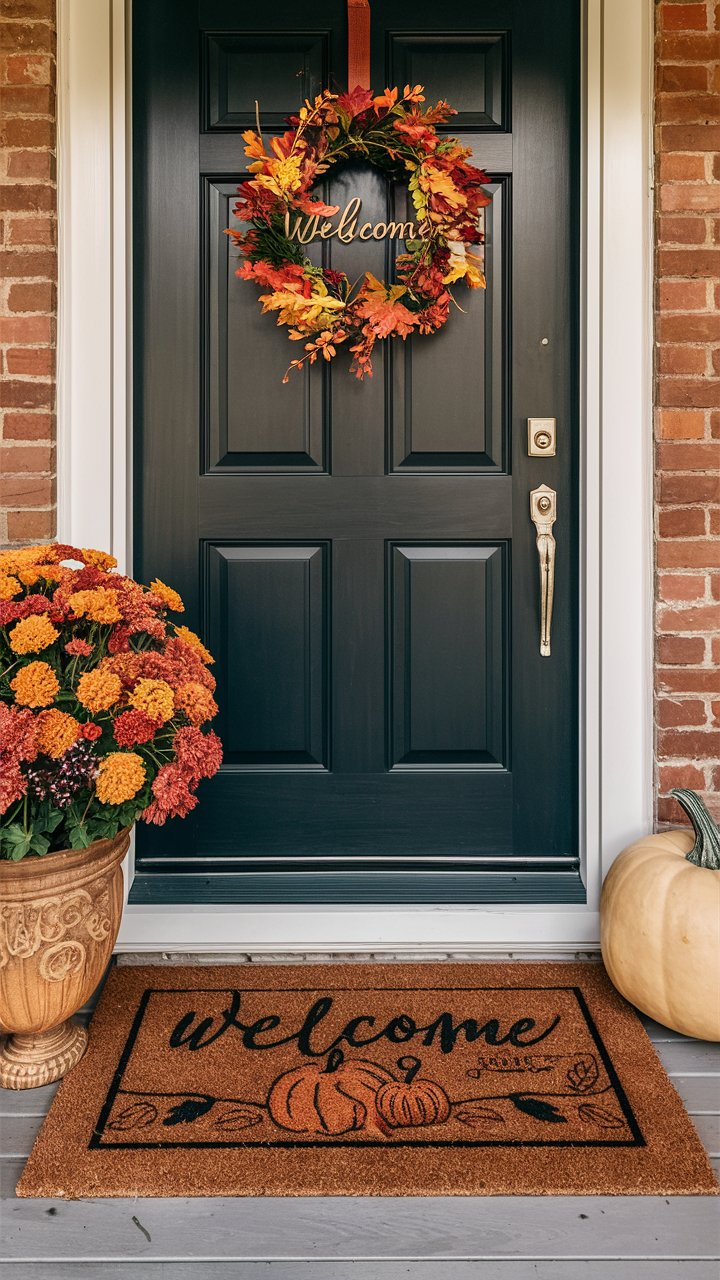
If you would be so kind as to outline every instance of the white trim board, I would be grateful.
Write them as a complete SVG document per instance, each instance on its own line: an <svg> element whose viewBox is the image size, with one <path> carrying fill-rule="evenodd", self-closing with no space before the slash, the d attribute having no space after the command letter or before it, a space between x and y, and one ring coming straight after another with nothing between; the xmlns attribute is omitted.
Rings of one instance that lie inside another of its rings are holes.
<svg viewBox="0 0 720 1280"><path fill-rule="evenodd" d="M652 0L585 0L583 148L581 487L582 584L581 619L581 858L589 898L586 906L361 907L357 906L128 906L117 947L120 951L276 953L374 951L491 954L501 951L570 952L598 947L598 901L603 875L620 849L652 828L652 455L651 451L652 225L651 213ZM125 0L59 0L59 224L60 230L59 401L59 536L63 541L112 549L123 568L131 563L130 307L129 48Z"/></svg>

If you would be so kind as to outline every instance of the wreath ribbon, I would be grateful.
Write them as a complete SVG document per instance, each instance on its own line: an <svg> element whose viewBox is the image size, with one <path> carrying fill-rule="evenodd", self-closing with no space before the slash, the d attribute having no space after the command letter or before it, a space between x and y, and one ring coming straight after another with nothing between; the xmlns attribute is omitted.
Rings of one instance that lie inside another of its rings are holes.
<svg viewBox="0 0 720 1280"><path fill-rule="evenodd" d="M348 89L358 86L364 89L370 89L370 11L369 0L347 0L348 40Z"/></svg>

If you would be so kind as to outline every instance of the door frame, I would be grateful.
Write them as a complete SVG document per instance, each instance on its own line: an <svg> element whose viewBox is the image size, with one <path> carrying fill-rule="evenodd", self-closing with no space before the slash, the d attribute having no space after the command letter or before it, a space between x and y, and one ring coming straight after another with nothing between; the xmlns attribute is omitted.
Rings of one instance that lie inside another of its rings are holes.
<svg viewBox="0 0 720 1280"><path fill-rule="evenodd" d="M561 954L598 949L599 895L603 876L622 847L652 829L652 633L652 204L653 0L584 0L581 258L581 422L584 426L580 463L580 852L586 904L445 906L127 905L117 950L268 955L308 953L391 953L401 955ZM58 384L58 537L64 542L112 550L122 569L131 564L131 220L129 4L124 0L58 0L58 193L59 247ZM130 857L125 880L134 875Z"/></svg>

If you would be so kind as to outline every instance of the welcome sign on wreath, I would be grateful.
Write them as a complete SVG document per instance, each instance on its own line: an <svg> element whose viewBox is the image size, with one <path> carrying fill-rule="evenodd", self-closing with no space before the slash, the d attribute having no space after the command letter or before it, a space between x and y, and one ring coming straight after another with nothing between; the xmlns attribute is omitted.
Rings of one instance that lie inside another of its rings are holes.
<svg viewBox="0 0 720 1280"><path fill-rule="evenodd" d="M240 199L233 210L241 222L251 223L248 231L227 230L245 258L236 275L256 282L267 291L260 298L264 312L276 312L278 325L287 325L289 339L304 343L304 355L292 361L286 374L320 358L330 361L343 343L352 353L351 371L359 378L372 374L372 354L377 339L433 334L446 323L452 298L449 286L463 279L470 288L485 287L481 259L468 247L483 244L478 215L491 199L483 188L489 177L468 161L471 153L457 138L440 135L436 130L456 112L444 101L424 111L422 85L387 88L379 96L360 86L339 96L326 90L288 119L289 129L266 148L260 128L242 134L253 177L238 187ZM363 218L360 198L352 198L343 210L313 197L313 187L335 164L362 159L393 181L407 181L415 216L411 221L371 223ZM354 283L342 272L312 264L304 250L313 240L378 241L388 237L404 241L405 251L396 257L396 281L387 284L368 271ZM357 67L361 78L369 67L369 20L358 32L350 5L349 68Z"/></svg>

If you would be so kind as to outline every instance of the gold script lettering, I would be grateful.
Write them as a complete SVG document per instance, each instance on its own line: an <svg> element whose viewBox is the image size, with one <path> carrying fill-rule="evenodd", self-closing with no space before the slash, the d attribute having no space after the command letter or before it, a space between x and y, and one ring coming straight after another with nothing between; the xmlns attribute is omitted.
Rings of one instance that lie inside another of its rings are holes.
<svg viewBox="0 0 720 1280"><path fill-rule="evenodd" d="M342 211L336 224L325 218L321 224L319 215L309 216L305 219L297 215L291 223L290 213L285 214L285 233L288 238L305 246L317 237L328 240L336 236L343 244L350 244L354 239L379 241L386 238L406 240L423 239L427 229L424 225L417 229L413 221L398 222L394 221L373 223L366 221L358 226L360 212L362 203L360 197L353 197Z"/></svg>

